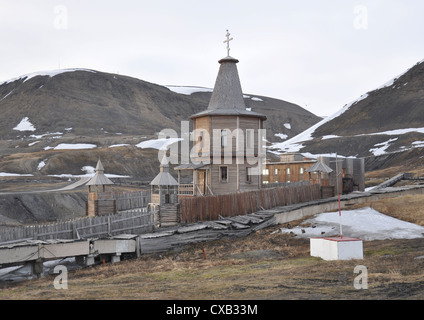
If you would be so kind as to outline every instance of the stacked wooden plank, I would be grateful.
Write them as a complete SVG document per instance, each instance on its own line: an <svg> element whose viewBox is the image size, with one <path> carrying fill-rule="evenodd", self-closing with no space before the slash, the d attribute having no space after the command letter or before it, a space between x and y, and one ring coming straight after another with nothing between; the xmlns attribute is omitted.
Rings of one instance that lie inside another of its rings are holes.
<svg viewBox="0 0 424 320"><path fill-rule="evenodd" d="M164 204L160 206L160 223L161 227L165 227L174 226L178 224L178 206L173 204Z"/></svg>

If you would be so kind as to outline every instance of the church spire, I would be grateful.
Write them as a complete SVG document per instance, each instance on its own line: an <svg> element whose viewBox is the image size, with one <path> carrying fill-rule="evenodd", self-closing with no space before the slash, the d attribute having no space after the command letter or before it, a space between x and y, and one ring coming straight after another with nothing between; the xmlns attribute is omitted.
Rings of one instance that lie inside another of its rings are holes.
<svg viewBox="0 0 424 320"><path fill-rule="evenodd" d="M218 74L210 101L207 110L204 111L191 116L191 118L195 118L206 115L241 115L258 117L266 120L266 116L252 111L247 111L244 99L241 85L237 68L237 64L239 61L229 55L230 51L229 43L234 39L229 37L231 35L227 29L225 44L227 44L227 56L219 61L220 66Z"/></svg>

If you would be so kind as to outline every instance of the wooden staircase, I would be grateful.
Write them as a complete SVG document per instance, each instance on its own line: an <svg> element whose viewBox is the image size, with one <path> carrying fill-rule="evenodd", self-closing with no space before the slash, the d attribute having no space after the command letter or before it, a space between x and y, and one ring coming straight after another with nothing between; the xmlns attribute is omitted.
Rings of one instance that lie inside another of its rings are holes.
<svg viewBox="0 0 424 320"><path fill-rule="evenodd" d="M177 204L164 204L160 206L160 223L161 227L166 227L178 225L179 221L178 214L179 205Z"/></svg>

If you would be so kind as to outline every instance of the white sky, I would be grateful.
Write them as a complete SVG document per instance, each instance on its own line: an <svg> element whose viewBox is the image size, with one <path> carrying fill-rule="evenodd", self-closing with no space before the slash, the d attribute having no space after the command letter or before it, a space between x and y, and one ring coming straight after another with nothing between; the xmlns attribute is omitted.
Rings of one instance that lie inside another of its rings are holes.
<svg viewBox="0 0 424 320"><path fill-rule="evenodd" d="M213 87L219 67L218 60L226 56L225 35L227 28L234 39L231 43L231 55L240 60L238 67L244 93L274 97L295 103L320 116L330 115L351 101L393 78L424 58L423 19L424 1L418 0L289 0L213 0L122 0L118 1L96 0L0 0L0 82L26 73L63 68L86 68L131 76L162 85L185 85Z"/></svg>

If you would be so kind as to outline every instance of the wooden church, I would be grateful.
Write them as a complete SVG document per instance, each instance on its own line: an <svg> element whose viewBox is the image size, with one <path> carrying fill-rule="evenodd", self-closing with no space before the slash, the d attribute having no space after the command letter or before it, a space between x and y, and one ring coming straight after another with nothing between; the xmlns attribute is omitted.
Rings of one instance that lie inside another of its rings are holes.
<svg viewBox="0 0 424 320"><path fill-rule="evenodd" d="M180 181L181 171L188 171L192 178L192 184L186 185L179 183L179 196L191 196L214 195L256 190L262 187L262 166L265 159L265 153L263 148L264 140L264 128L263 123L266 119L265 115L252 111L245 105L237 67L238 60L229 55L229 43L232 39L227 31L227 56L219 61L220 67L212 95L207 109L190 117L193 121L193 133L195 156L191 158L191 163L176 167Z"/></svg>

